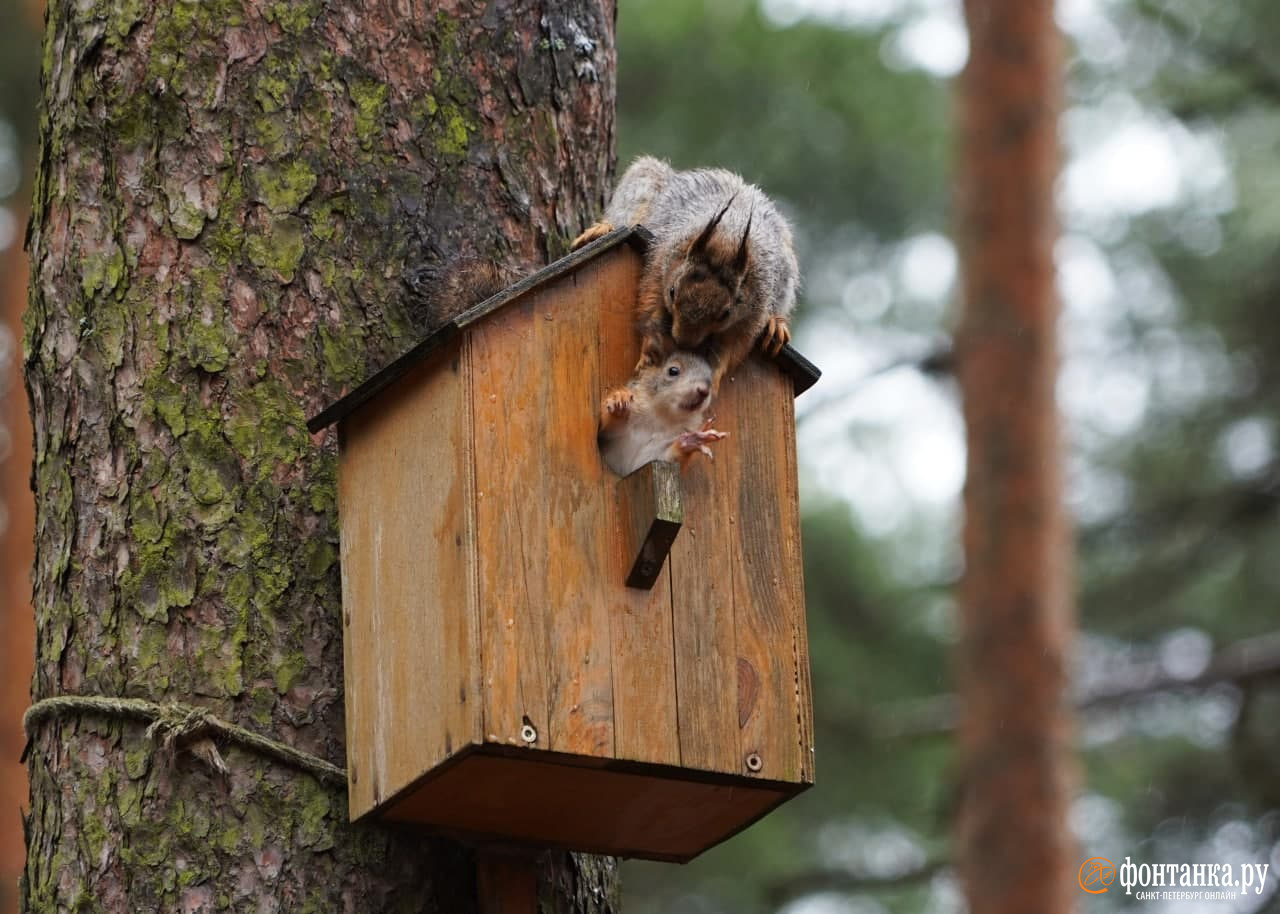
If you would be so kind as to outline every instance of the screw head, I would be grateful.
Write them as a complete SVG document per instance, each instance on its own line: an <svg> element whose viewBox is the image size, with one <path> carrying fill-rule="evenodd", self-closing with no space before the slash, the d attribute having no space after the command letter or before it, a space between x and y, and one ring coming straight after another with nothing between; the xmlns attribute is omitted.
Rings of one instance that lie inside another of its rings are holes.
<svg viewBox="0 0 1280 914"><path fill-rule="evenodd" d="M745 760L745 765L748 771L753 773L757 773L763 769L763 761L758 753L753 752L748 755Z"/></svg>
<svg viewBox="0 0 1280 914"><path fill-rule="evenodd" d="M536 742L538 735L536 730L531 724L526 724L522 726L520 733L521 738L525 743L532 744Z"/></svg>

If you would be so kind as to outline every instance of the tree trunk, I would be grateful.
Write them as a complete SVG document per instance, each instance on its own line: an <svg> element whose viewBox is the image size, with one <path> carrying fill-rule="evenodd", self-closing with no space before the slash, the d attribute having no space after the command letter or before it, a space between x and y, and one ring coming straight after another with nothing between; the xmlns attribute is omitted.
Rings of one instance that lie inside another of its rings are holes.
<svg viewBox="0 0 1280 914"><path fill-rule="evenodd" d="M958 207L964 302L957 343L968 447L964 537L965 570L959 594L961 624L958 672L963 711L960 732L962 799L955 833L960 874L972 914L1055 914L1072 908L1076 864L1066 819L1073 780L1066 682L1072 615L1069 539L1061 501L1060 447L1055 399L1057 302L1053 266L1060 54L1051 0L965 0L971 55L960 85Z"/></svg>
<svg viewBox="0 0 1280 914"><path fill-rule="evenodd" d="M35 431L37 699L64 694L126 696L190 704L339 764L344 763L334 435L308 437L303 419L415 341L433 285L459 257L482 257L529 269L560 253L604 203L613 150L614 10L610 0L456 0L429 5L418 2L175 0L151 3L51 2L44 55L41 155L31 225L32 291L26 322L27 378ZM169 761L134 722L80 714L38 726L30 754L31 804L24 897L30 911L475 911L476 882L470 850L409 831L346 824L346 797L306 775L229 743L218 746L230 770L221 776L186 752ZM615 910L615 866L609 859L548 855L541 893L563 912Z"/></svg>

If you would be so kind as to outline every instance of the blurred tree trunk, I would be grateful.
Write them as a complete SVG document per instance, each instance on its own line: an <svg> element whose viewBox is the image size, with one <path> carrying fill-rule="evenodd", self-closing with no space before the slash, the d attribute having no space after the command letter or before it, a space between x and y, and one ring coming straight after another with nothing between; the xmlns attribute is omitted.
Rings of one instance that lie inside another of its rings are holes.
<svg viewBox="0 0 1280 914"><path fill-rule="evenodd" d="M958 674L963 711L960 732L962 798L955 834L960 875L972 914L1051 914L1071 910L1076 864L1067 821L1073 776L1066 684L1072 620L1070 547L1061 499L1061 461L1055 393L1057 375L1054 186L1058 161L1057 125L1061 72L1060 53L1051 0L965 0L971 54L959 88L958 230L963 270L963 311L957 336L958 376L963 396L968 448Z"/></svg>
<svg viewBox="0 0 1280 914"><path fill-rule="evenodd" d="M455 0L438 4L213 0L147 3L51 2L44 59L41 142L31 235L32 291L26 322L27 379L35 430L37 698L80 693L186 702L340 764L344 762L334 436L308 437L303 419L411 344L421 331L422 293L461 253L530 268L559 253L604 202L613 152L614 9L609 0ZM220 746L231 772L222 778L187 753L167 764L137 724L81 715L40 726L30 755L31 805L24 897L30 911L475 911L473 855L458 845L400 830L347 826L345 795L233 745ZM559 911L596 912L616 908L615 869L611 860L549 854L542 892Z"/></svg>
<svg viewBox="0 0 1280 914"><path fill-rule="evenodd" d="M28 789L25 767L19 760L25 742L20 721L29 702L34 653L34 624L31 603L34 507L30 489L32 436L29 412L23 387L21 348L21 317L26 305L28 264L19 235L0 251L0 371L0 633L0 742L0 914L15 914L18 909L18 883L26 855L21 812L26 808ZM18 229L25 224L30 193L40 34L44 5L42 0L14 0L0 7L0 118L14 128L11 141L23 170L19 189L3 202Z"/></svg>
<svg viewBox="0 0 1280 914"><path fill-rule="evenodd" d="M20 244L14 243L0 254L0 307L3 311L3 330L0 334L0 544L0 652L0 914L14 914L17 910L17 885L26 852L18 811L26 806L27 785L25 771L18 759L23 747L21 720L28 702L33 653L34 629L30 602L31 584L33 509L29 483L31 460L31 427L22 386L20 350L20 318L25 305L27 263ZM20 225L24 213L15 213Z"/></svg>

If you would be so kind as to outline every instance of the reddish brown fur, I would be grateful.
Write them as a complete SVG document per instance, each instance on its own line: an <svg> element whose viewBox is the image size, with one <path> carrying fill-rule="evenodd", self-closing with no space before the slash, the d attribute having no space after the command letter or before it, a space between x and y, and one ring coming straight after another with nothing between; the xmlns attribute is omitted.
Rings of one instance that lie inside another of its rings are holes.
<svg viewBox="0 0 1280 914"><path fill-rule="evenodd" d="M638 293L637 313L642 342L642 365L659 364L672 347L701 350L713 368L713 390L718 390L723 375L747 356L768 321L766 312L748 306L758 295L751 281L749 247L722 231L713 231L707 239L695 238L680 247L677 266L669 272L649 270L642 277Z"/></svg>
<svg viewBox="0 0 1280 914"><path fill-rule="evenodd" d="M676 171L662 161L644 155L633 162L619 182L601 223L591 227L575 241L575 246L584 244L612 226L643 222L653 235L640 285L637 315L643 355L637 368L659 363L667 353L681 348L702 354L713 367L714 390L727 372L742 362L758 338L765 349L775 354L790 337L786 319L794 307L799 279L790 226L772 201L758 188L722 168Z"/></svg>

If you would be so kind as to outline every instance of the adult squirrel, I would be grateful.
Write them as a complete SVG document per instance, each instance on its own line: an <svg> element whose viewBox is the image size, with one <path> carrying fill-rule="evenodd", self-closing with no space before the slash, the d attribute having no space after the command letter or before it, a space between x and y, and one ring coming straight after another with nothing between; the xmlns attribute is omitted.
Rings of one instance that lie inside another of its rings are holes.
<svg viewBox="0 0 1280 914"><path fill-rule="evenodd" d="M714 457L708 445L727 436L710 427L712 368L707 361L695 353L678 351L668 356L661 365L646 365L640 368L624 387L617 388L605 396L601 406L598 442L607 465L617 474L624 477L655 459L678 461L683 468L695 452Z"/></svg>
<svg viewBox="0 0 1280 914"><path fill-rule="evenodd" d="M788 318L795 305L799 273L789 224L766 194L725 169L675 170L656 158L646 156L636 159L622 176L601 222L590 227L572 243L575 249L619 226L641 223L655 236L639 284L637 310L638 328L642 338L642 355L638 367L658 365L674 348L703 352L713 369L712 391L717 391L722 377L745 359L758 339L764 349L774 355L790 338Z"/></svg>

